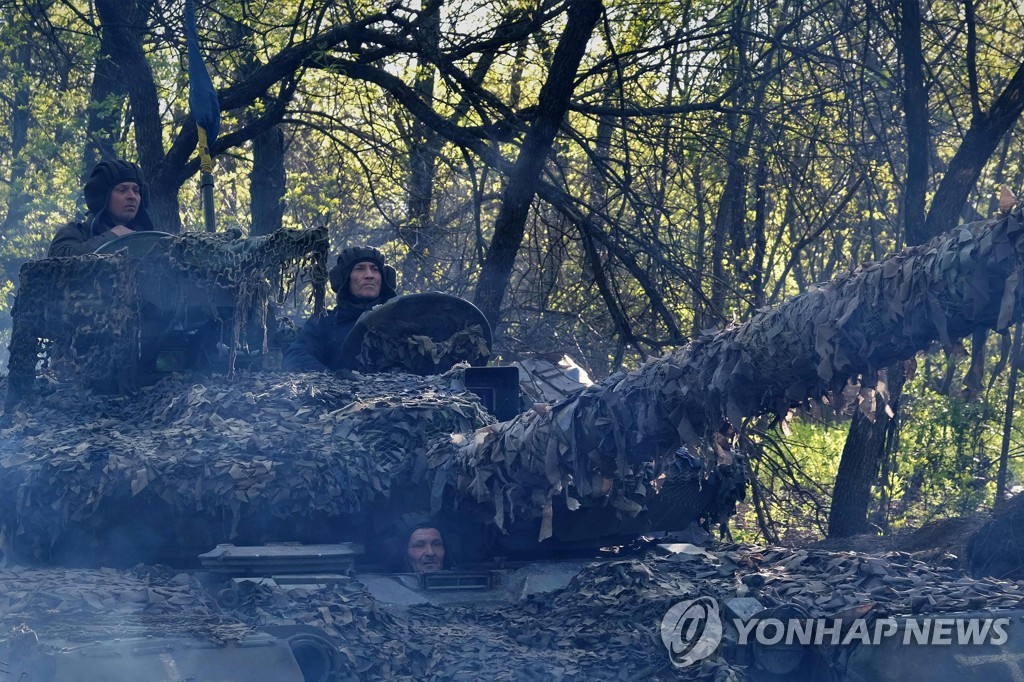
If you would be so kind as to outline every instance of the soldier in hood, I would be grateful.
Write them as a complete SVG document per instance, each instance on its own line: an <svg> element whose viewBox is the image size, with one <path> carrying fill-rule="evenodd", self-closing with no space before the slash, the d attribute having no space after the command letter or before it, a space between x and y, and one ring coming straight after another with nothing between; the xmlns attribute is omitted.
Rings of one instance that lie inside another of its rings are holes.
<svg viewBox="0 0 1024 682"><path fill-rule="evenodd" d="M396 296L396 274L394 269L386 264L383 254L378 249L368 246L346 247L338 257L336 266L329 271L330 285L337 295L337 305L329 311L311 318L305 324L294 341L284 354L283 367L292 371L336 371L346 367L350 358L341 357L341 346L362 313Z"/></svg>
<svg viewBox="0 0 1024 682"><path fill-rule="evenodd" d="M398 517L381 530L381 548L388 569L400 573L425 573L453 569L455 564L452 552L446 540L448 528L442 526L440 522L420 512L411 512Z"/></svg>
<svg viewBox="0 0 1024 682"><path fill-rule="evenodd" d="M85 222L72 221L57 232L49 248L49 257L75 256L91 253L105 243L137 231L153 231L153 225L147 211L149 203L149 188L138 165L124 160L116 159L100 161L94 168L83 190L88 210Z"/></svg>

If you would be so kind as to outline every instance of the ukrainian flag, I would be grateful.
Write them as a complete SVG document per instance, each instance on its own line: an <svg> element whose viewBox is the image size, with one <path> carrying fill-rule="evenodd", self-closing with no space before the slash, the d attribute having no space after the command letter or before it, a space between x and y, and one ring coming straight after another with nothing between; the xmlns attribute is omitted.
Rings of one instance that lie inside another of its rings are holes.
<svg viewBox="0 0 1024 682"><path fill-rule="evenodd" d="M197 124L200 138L199 145L205 172L212 172L212 161L209 161L209 147L215 140L220 130L220 109L218 99L212 81L201 56L197 29L195 8L193 0L186 0L185 9L185 29L187 46L189 85L189 103L192 115ZM205 167L208 161L211 167Z"/></svg>

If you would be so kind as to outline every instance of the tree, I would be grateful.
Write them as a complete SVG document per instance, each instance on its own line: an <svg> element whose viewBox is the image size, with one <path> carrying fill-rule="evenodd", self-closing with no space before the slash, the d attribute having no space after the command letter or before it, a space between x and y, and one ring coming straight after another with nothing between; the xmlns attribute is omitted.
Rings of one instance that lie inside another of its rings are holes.
<svg viewBox="0 0 1024 682"><path fill-rule="evenodd" d="M573 0L569 7L566 29L555 51L546 80L538 98L538 111L536 119L526 135L514 166L511 170L495 224L494 233L482 266L474 300L494 329L501 320L501 305L522 240L529 211L536 191L535 186L553 141L569 105L577 70L594 27L602 11L601 0Z"/></svg>
<svg viewBox="0 0 1024 682"><path fill-rule="evenodd" d="M982 112L976 75L970 79L972 122L937 189L926 219L924 211L928 174L928 108L921 40L920 6L913 0L900 2L900 36L904 65L904 109L906 114L907 162L903 213L907 243L913 245L921 244L955 225L967 196L1000 140L1010 129L1024 110L1024 67L1019 68L987 112ZM887 453L894 425L890 416L898 407L904 380L902 365L894 365L888 369L886 395L875 397L879 404L854 414L835 485L829 519L829 537L842 537L868 531L867 513L871 498L871 486ZM977 43L969 43L968 61L974 73ZM983 353L985 335L975 337L976 352ZM970 33L974 31L973 11L968 11L966 30Z"/></svg>

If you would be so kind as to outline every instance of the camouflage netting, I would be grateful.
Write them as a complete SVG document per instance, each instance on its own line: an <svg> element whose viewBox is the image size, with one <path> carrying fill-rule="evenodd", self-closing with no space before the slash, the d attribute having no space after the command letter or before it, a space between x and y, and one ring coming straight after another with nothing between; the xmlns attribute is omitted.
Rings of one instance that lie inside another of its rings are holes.
<svg viewBox="0 0 1024 682"><path fill-rule="evenodd" d="M201 385L181 378L164 380L127 397L90 394L73 385L53 382L32 402L6 415L7 428L0 428L0 538L43 557L68 526L98 530L124 521L117 518L130 502L161 501L177 519L208 518L230 538L244 522L264 518L296 520L358 513L391 498L396 490L419 493L425 512L429 493L434 511L460 504L451 494L464 471L451 465L460 444L493 426L493 418L483 410L476 396L464 392L461 369L425 378L401 374L366 375L347 380L321 372L297 375L240 372L230 381L214 376ZM742 467L724 467L702 479L699 464L681 457L667 480L681 506L662 513L666 528L681 527L695 519L723 520L743 492ZM525 458L504 463L511 473L501 486L502 496L486 499L500 528L508 529L517 514L528 522L540 516L545 537L551 534L552 511L543 459ZM648 507L655 474L651 463L633 463L620 473L604 471L601 486L579 494L585 506L602 505L629 519ZM476 480L492 485L503 473L481 467ZM569 465L581 481L591 481L586 460ZM618 532L643 532L643 526Z"/></svg>
<svg viewBox="0 0 1024 682"><path fill-rule="evenodd" d="M718 551L618 561L588 566L566 587L551 594L534 595L501 609L420 607L413 610L414 630L429 638L434 632L460 635L431 671L439 679L443 669L466 670L464 679L516 679L516 671L537 679L638 679L745 680L744 669L715 656L689 668L673 669L657 629L668 608L682 600L705 596L723 600L738 596L754 596L766 609L784 604L798 604L810 618L870 618L894 615L951 613L972 610L1016 609L1024 605L1024 587L1019 583L989 579L971 580L958 568L930 565L899 551L877 557L846 552L727 546ZM841 670L850 649L824 651L832 668ZM500 656L473 655L479 651L501 652ZM500 662L506 658L516 663L506 666Z"/></svg>
<svg viewBox="0 0 1024 682"><path fill-rule="evenodd" d="M446 447L439 447L431 454L431 468L436 471L435 490L440 489L441 483L476 501L494 506L494 524L504 529L522 515L541 518L538 539L542 541L554 534L556 503L571 512L596 504L616 509L619 517L634 517L658 501L661 488L667 481L674 484L674 499L684 501L689 496L699 496L702 489L713 494L693 508L681 508L682 515L657 528L680 529L692 521L723 523L735 510L735 504L744 497L746 480L742 457L726 452L717 467L704 471L698 461L695 469L688 466L691 456L672 452L658 459L652 452L647 457L631 456L625 443L596 443L586 431L566 420L577 418L570 407L596 400L599 393L588 391L552 407L543 403L507 422L487 426L471 436L454 435L453 440L461 447L454 458ZM435 512L441 496L435 496Z"/></svg>
<svg viewBox="0 0 1024 682"><path fill-rule="evenodd" d="M262 339L262 353L267 352L267 315L269 302L275 298L280 300L299 282L305 280L311 284L315 311L323 310L327 275L326 267L329 244L326 226L308 230L281 229L270 235L245 239L229 234L187 233L172 238L165 249L154 249L141 258L140 269L148 278L156 273L159 292L174 281L187 281L188 288L180 292L173 306L196 305L189 297L196 285L209 287L211 291L209 305L214 306L215 290L233 294L232 338L229 371L234 367L234 354L240 347L248 322L256 319Z"/></svg>
<svg viewBox="0 0 1024 682"><path fill-rule="evenodd" d="M262 353L266 352L268 302L281 297L299 281L312 284L315 309L322 309L326 282L327 229L319 228L309 230L282 230L264 237L241 240L237 234L184 233L147 244L144 254L121 251L114 254L45 259L24 264L20 274L21 282L12 313L13 325L10 362L11 386L7 401L12 403L30 393L40 355L57 375L107 390L132 388L139 356L170 329L194 330L209 319L228 330L228 369L233 368L235 353L243 346L247 325L257 325ZM222 318L226 310L231 319Z"/></svg>
<svg viewBox="0 0 1024 682"><path fill-rule="evenodd" d="M200 639L216 643L239 642L266 625L313 625L337 646L345 667L359 679L393 679L392 672L409 672L411 663L404 653L409 626L383 611L360 583L349 579L319 590L242 585L238 609L221 609L213 595L194 575L139 565L131 570L37 569L18 567L0 569L0 643L30 628L44 645L69 645L145 637Z"/></svg>
<svg viewBox="0 0 1024 682"><path fill-rule="evenodd" d="M124 253L44 260L23 264L20 273L21 282L12 311L13 327L10 345L8 401L30 392L41 355L48 359L56 371L65 376L81 376L85 380L123 388L131 384L132 364L124 361L138 354L139 326L138 273L129 263Z"/></svg>
<svg viewBox="0 0 1024 682"><path fill-rule="evenodd" d="M0 569L0 631L7 632L13 627L28 625L40 638L84 642L157 635L168 637L197 637L216 642L237 641L254 630L236 618L221 612L214 598L201 588L193 576L138 567L132 571L69 569L36 569L16 566Z"/></svg>
<svg viewBox="0 0 1024 682"><path fill-rule="evenodd" d="M477 435L460 453L448 483L480 501L494 500L499 524L509 503L543 508L558 503L571 509L577 504L569 490L583 497L601 495L616 480L628 480L635 464L654 462L653 478L665 464L673 461L680 442L702 457L708 474L733 461L729 424L741 429L746 418L770 412L783 419L793 405L830 394L836 399L849 381L861 383L860 397L873 406L875 390L886 391L878 371L899 359L907 359L936 340L945 344L983 328L1003 330L1021 315L1021 241L1024 236L1024 216L1019 208L1008 215L958 228L926 244L864 266L759 314L746 323L703 335L678 351L650 361L634 372L617 374L555 406L527 414ZM509 494L510 490L528 490L528 501ZM509 488L516 480L527 486Z"/></svg>
<svg viewBox="0 0 1024 682"><path fill-rule="evenodd" d="M658 631L662 617L678 601L704 596L721 600L752 595L766 608L795 603L811 618L846 619L1022 608L1024 588L1019 582L968 579L958 568L930 565L900 551L877 556L847 552L727 546L706 553L642 557L587 565L565 588L507 603L449 607L422 605L403 610L389 609L377 602L357 579L346 579L320 589L241 585L237 609L222 609L192 575L139 566L129 571L0 568L0 640L6 640L11 629L26 625L45 641L52 638L83 642L150 635L198 637L216 642L236 641L259 627L298 624L319 627L341 654L343 669L340 679L493 680L649 679L736 682L746 679L744 668L721 658L721 651L691 668L673 668ZM851 648L831 647L817 650L833 670L842 671Z"/></svg>
<svg viewBox="0 0 1024 682"><path fill-rule="evenodd" d="M242 239L239 234L191 232L171 237L164 248L151 251L143 258L144 262L165 263L188 274L192 278L211 283L226 289L233 289L250 285L255 278L263 279L268 288L282 292L290 271L302 266L306 267L313 283L323 285L326 281L325 265L328 245L326 226L307 230L281 229L271 235Z"/></svg>
<svg viewBox="0 0 1024 682"><path fill-rule="evenodd" d="M140 495L160 499L182 517L198 514L224 519L232 530L243 518L264 514L280 519L302 519L314 514L332 515L356 512L424 473L427 449L438 443L450 444L451 433L470 433L492 420L473 395L451 390L452 376L419 377L395 374L345 380L319 373L296 375L238 372L231 382L214 376L206 385L170 378L130 396L91 395L67 384L53 384L33 402L8 415L9 426L0 430L0 526L9 542L15 536L42 551L72 522L86 526L120 503Z"/></svg>
<svg viewBox="0 0 1024 682"><path fill-rule="evenodd" d="M471 325L444 340L436 341L425 335L399 336L375 330L369 330L365 333L357 361L361 370L374 371L396 368L422 375L444 372L460 362L475 363L482 358L487 358L490 352L487 340L480 325Z"/></svg>

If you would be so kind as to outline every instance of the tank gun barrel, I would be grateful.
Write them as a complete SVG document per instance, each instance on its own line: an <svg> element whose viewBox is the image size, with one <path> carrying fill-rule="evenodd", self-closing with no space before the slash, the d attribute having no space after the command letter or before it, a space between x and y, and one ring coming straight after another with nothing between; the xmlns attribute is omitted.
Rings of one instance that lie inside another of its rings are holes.
<svg viewBox="0 0 1024 682"><path fill-rule="evenodd" d="M883 368L895 361L907 359L937 340L945 344L981 329L1002 330L1020 317L1023 216L1019 208L1008 215L960 227L929 242L857 268L771 309L763 309L747 322L718 331L710 330L680 349L629 373L615 375L545 412L531 412L492 428L463 447L447 482L481 502L495 500L498 525L516 506L537 507L536 480L545 482L542 516L551 517L551 500L563 494L570 509L577 501L569 497L569 488L582 497L609 498L625 510L635 506L628 498L632 492L622 482L636 480L638 467L654 461L653 475L672 459L680 443L703 457L705 473L731 460L722 425L742 426L742 419L770 412L783 418L793 405L831 393L838 397L846 382L859 376L867 391L885 391Z"/></svg>

